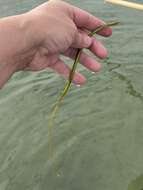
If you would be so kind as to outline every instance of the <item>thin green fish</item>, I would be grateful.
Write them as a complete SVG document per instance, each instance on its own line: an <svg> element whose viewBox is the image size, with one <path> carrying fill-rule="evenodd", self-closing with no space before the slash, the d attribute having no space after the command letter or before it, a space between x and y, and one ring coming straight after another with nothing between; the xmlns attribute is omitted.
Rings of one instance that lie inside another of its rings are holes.
<svg viewBox="0 0 143 190"><path fill-rule="evenodd" d="M64 98L67 94L71 86L72 82L77 66L79 62L80 55L82 51L82 49L78 49L76 54L74 62L69 76L69 79L65 85L64 88L61 93L60 97L58 98L56 103L53 108L51 112L51 114L49 118L48 133L48 143L49 157L52 157L53 153L52 148L53 150L52 143L52 129L54 124L54 120L56 116L58 110ZM98 28L94 31L89 33L88 35L92 37L93 36L104 29L111 26L114 26L119 24L119 22L110 22L108 23L107 23L101 26L97 27Z"/></svg>

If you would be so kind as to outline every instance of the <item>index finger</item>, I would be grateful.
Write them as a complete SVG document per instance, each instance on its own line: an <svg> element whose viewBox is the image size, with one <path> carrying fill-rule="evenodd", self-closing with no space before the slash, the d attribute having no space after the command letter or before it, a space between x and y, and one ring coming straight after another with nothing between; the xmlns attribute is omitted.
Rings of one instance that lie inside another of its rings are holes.
<svg viewBox="0 0 143 190"><path fill-rule="evenodd" d="M73 6L72 14L73 16L73 20L77 27L80 28L84 28L90 31L92 31L96 30L97 27L101 26L106 23L105 22L89 13L79 8ZM99 32L100 35L105 36L110 36L112 33L112 29L110 28L106 28Z"/></svg>

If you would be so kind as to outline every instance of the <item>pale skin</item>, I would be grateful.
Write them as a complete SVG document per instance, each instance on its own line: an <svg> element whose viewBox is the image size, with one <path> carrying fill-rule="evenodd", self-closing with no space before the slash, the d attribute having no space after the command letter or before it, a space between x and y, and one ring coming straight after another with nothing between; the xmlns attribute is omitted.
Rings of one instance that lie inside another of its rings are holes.
<svg viewBox="0 0 143 190"><path fill-rule="evenodd" d="M49 68L55 71L63 76L63 77L68 78L70 71L70 67L60 58L60 54L66 56L72 59L74 59L78 48L86 48L90 50L93 54L102 59L107 57L107 51L100 41L95 38L88 36L88 32L94 31L97 27L104 24L104 22L98 18L83 10L74 6L59 0L51 0L39 6L26 13L19 15L2 18L0 20L0 87L1 89L4 85L13 74L18 71L23 70L37 71ZM91 71L96 72L100 71L101 65L96 60L92 58L88 55L86 53L82 52L80 56L80 63L84 66ZM86 79L82 74L76 72L73 79L73 83L81 85L85 83ZM110 36L112 32L111 28L107 28L98 34L106 37Z"/></svg>

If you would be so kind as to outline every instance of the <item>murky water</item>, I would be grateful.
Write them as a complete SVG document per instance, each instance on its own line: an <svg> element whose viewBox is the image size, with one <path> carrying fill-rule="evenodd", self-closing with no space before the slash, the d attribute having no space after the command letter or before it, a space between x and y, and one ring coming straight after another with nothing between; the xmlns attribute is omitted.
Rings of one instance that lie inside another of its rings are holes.
<svg viewBox="0 0 143 190"><path fill-rule="evenodd" d="M104 39L99 37L107 47L110 53L109 59L102 61L103 69L99 74L92 74L84 68L79 65L79 70L87 76L88 80L87 84L79 88L73 86L64 103L57 117L54 129L54 155L51 163L48 159L48 120L51 108L55 101L59 92L63 87L65 81L57 75L49 71L44 71L37 73L19 73L14 76L0 93L0 190L96 190L132 190L141 190L143 187L142 178L143 170L143 66L143 12L106 4L101 0L68 0L72 3L85 9L107 21L114 20L119 20L122 24L114 29L113 36L109 39ZM21 13L43 2L42 0L0 0L0 15L4 16ZM53 167L53 162L56 167L60 175L56 177ZM65 59L68 64L72 63L72 61ZM139 177L138 183L135 181Z"/></svg>

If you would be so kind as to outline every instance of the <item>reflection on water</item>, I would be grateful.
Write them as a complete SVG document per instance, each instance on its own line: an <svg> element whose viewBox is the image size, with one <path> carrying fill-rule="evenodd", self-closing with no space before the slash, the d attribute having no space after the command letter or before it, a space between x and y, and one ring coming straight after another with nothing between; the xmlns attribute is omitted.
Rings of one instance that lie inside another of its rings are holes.
<svg viewBox="0 0 143 190"><path fill-rule="evenodd" d="M49 71L43 71L38 73L22 72L15 75L0 93L0 190L88 190L104 190L128 190L141 190L134 187L141 188L143 187L137 184L142 184L142 177L140 177L128 186L130 182L143 172L143 152L142 148L143 142L143 74L143 27L142 23L143 17L143 12L132 10L122 7L106 4L100 0L66 0L85 9L107 21L116 20L120 21L122 25L115 27L113 35L110 39L106 39L99 37L109 50L110 55L107 60L102 61L103 70L98 74L92 74L81 66L79 66L79 70L87 76L88 80L87 84L79 88L73 86L65 100L56 119L53 136L54 152L52 163L48 158L48 123L50 111L54 104L61 89L63 88L65 81L57 75ZM0 16L15 14L25 11L43 2L45 0L8 0L4 1L0 0ZM55 163L61 176L56 176L52 169L53 163ZM69 64L73 62L68 59L64 60Z"/></svg>

